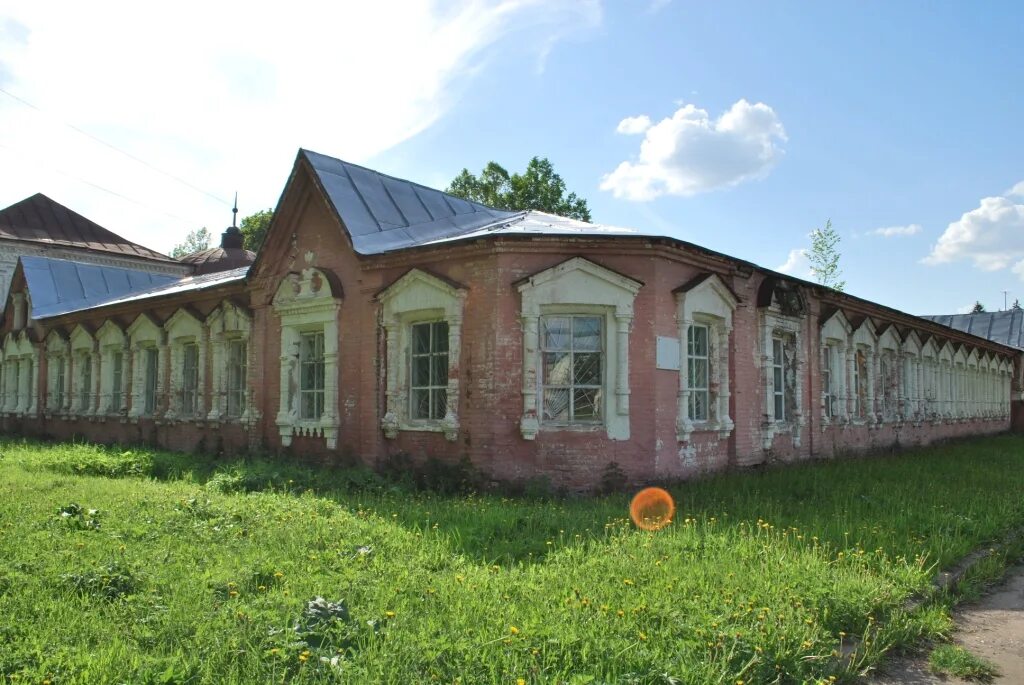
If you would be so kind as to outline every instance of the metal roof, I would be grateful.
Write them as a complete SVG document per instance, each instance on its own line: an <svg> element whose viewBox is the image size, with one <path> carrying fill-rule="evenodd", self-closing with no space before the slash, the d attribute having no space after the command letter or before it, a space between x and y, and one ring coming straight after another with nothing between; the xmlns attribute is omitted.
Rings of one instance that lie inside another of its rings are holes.
<svg viewBox="0 0 1024 685"><path fill-rule="evenodd" d="M348 231L355 251L366 256L464 236L485 228L504 224L524 216L526 212L495 209L405 180L395 178L369 169L308 150L301 150L299 154L308 160L319 184Z"/></svg>
<svg viewBox="0 0 1024 685"><path fill-rule="evenodd" d="M991 312L984 312L950 315L932 315L920 317L948 327L1012 347L1024 350L1024 310L1012 309L1007 311Z"/></svg>
<svg viewBox="0 0 1024 685"><path fill-rule="evenodd" d="M78 262L35 256L20 257L32 304L31 318L39 319L89 308L129 294L143 292L158 286L166 285L181 280L178 276L152 273L147 271L95 265Z"/></svg>
<svg viewBox="0 0 1024 685"><path fill-rule="evenodd" d="M155 286L149 289L109 300L92 306L107 306L190 292L198 291L245 279L250 267L246 266L229 270L175 279L170 283Z"/></svg>
<svg viewBox="0 0 1024 685"><path fill-rule="evenodd" d="M510 220L488 226L467 233L426 241L420 244L430 244L495 235L524 235L528 234L560 236L604 236L647 235L653 237L663 237L658 234L650 233L636 229L591 223L534 210L519 213L519 215Z"/></svg>
<svg viewBox="0 0 1024 685"><path fill-rule="evenodd" d="M175 263L176 260L132 242L114 233L42 194L38 193L0 211L0 239L17 240L112 253L123 256Z"/></svg>

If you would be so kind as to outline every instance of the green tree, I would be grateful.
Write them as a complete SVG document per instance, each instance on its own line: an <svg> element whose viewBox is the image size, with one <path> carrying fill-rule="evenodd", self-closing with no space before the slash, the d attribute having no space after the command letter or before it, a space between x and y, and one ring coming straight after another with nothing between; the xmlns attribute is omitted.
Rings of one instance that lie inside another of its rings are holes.
<svg viewBox="0 0 1024 685"><path fill-rule="evenodd" d="M212 236L207 228L203 227L189 232L186 237L183 243L174 246L169 255L175 259L179 259L195 252L198 252L209 248Z"/></svg>
<svg viewBox="0 0 1024 685"><path fill-rule="evenodd" d="M846 282L840 279L842 272L839 266L841 254L838 249L841 238L832 226L830 218L823 228L816 228L811 233L811 249L807 252L812 273L819 284L841 292L845 289Z"/></svg>
<svg viewBox="0 0 1024 685"><path fill-rule="evenodd" d="M255 252L259 250L263 242L273 216L273 210L269 208L247 216L242 219L240 229L244 240L243 244L244 248Z"/></svg>
<svg viewBox="0 0 1024 685"><path fill-rule="evenodd" d="M464 168L453 180L445 192L499 209L514 210L537 210L589 222L591 215L586 200L577 196L574 192L566 194L566 183L554 170L550 160L534 156L528 164L524 174L511 174L504 168L491 160L478 177Z"/></svg>
<svg viewBox="0 0 1024 685"><path fill-rule="evenodd" d="M986 311L985 307L980 301L976 301L970 313L982 313Z"/></svg>

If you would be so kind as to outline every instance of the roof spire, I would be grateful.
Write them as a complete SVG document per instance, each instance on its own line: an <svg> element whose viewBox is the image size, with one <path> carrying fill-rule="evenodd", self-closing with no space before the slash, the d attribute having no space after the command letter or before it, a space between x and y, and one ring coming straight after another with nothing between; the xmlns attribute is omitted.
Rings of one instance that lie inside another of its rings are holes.
<svg viewBox="0 0 1024 685"><path fill-rule="evenodd" d="M233 216L232 225L225 230L222 234L221 243L221 248L226 249L242 249L244 244L244 238L240 230L237 225L237 215L238 211L237 196L238 195L236 190L234 203L232 211Z"/></svg>
<svg viewBox="0 0 1024 685"><path fill-rule="evenodd" d="M232 227L237 228L237 220L238 206L237 202L238 198L238 194L236 190L235 194L234 203L232 211L233 216L232 221Z"/></svg>

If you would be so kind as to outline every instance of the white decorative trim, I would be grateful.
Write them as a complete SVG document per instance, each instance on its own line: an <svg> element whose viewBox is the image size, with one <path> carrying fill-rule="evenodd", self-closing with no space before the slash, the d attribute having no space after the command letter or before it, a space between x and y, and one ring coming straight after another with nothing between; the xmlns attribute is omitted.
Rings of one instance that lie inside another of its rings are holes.
<svg viewBox="0 0 1024 685"><path fill-rule="evenodd" d="M167 409L163 417L170 421L177 420L192 421L201 420L206 417L205 389L206 345L206 329L202 322L186 308L179 308L163 325L168 349L170 366L168 384ZM181 393L184 381L184 355L185 345L193 344L197 345L198 373L196 405L193 413L187 413L183 406Z"/></svg>
<svg viewBox="0 0 1024 685"><path fill-rule="evenodd" d="M729 414L730 391L729 384L729 363L731 343L732 318L737 302L731 291L717 275L711 274L692 289L676 292L676 317L680 342L676 429L678 442L688 443L693 431L717 431L720 438L728 438L735 426ZM707 326L709 330L709 399L708 420L694 423L689 417L688 352L689 328L695 324Z"/></svg>
<svg viewBox="0 0 1024 685"><path fill-rule="evenodd" d="M253 406L253 398L248 377L251 370L251 336L252 318L249 312L229 301L225 301L207 317L205 325L211 346L212 366L212 384L211 409L206 418L211 421L237 421L249 425L257 414ZM229 344L236 341L243 341L246 345L245 407L240 416L230 418L227 413L228 409L229 377L227 372Z"/></svg>
<svg viewBox="0 0 1024 685"><path fill-rule="evenodd" d="M281 341L279 407L275 421L283 446L291 446L293 435L323 437L328 449L336 449L340 421L338 413L338 357L340 293L333 294L329 278L317 268L304 268L302 272L289 274L281 281L273 301L273 308L281 322ZM321 330L324 335L324 409L319 419L313 420L301 419L299 384L299 345L301 333Z"/></svg>
<svg viewBox="0 0 1024 685"><path fill-rule="evenodd" d="M166 337L162 329L145 314L140 314L132 323L126 331L131 351L131 399L128 417L135 420L141 417L159 418L161 414L161 401L164 385L164 362L167 354ZM146 414L145 401L145 382L146 370L145 357L147 349L155 349L157 353L157 372L154 411L150 414Z"/></svg>
<svg viewBox="0 0 1024 685"><path fill-rule="evenodd" d="M458 406L459 402L459 362L461 346L461 331L466 290L452 285L419 269L412 269L377 296L382 306L382 325L386 334L386 412L381 426L386 438L395 439L400 431L430 431L443 432L447 440L456 441L459 430ZM409 408L410 398L409 384L412 324L444 320L448 325L448 364L447 403L444 417L439 420L411 420Z"/></svg>
<svg viewBox="0 0 1024 685"><path fill-rule="evenodd" d="M521 436L531 441L544 426L540 418L542 414L542 394L538 385L541 360L539 350L539 320L542 314L603 313L605 317L605 345L606 355L604 389L614 388L615 404L604 402L603 421L609 439L626 440L630 436L629 416L629 371L628 367L629 335L634 313L634 299L643 284L580 257L575 257L529 277L517 287L522 297L521 314L523 333L523 412L520 422ZM575 426L551 425L550 430L577 430Z"/></svg>

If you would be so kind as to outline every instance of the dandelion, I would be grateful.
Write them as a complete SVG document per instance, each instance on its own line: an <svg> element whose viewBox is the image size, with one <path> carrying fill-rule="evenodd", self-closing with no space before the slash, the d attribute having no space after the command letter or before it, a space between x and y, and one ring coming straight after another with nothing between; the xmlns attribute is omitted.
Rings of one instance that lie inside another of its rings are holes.
<svg viewBox="0 0 1024 685"><path fill-rule="evenodd" d="M233 590L228 593L229 597L234 598L238 597L239 593L237 591Z"/></svg>
<svg viewBox="0 0 1024 685"><path fill-rule="evenodd" d="M394 618L396 614L395 613L394 611L386 611L384 615L388 618Z"/></svg>
<svg viewBox="0 0 1024 685"><path fill-rule="evenodd" d="M518 678L516 682L517 682L517 685L526 685L526 680L523 678Z"/></svg>
<svg viewBox="0 0 1024 685"><path fill-rule="evenodd" d="M647 638L646 634L642 632L640 632L638 636L641 641L645 641Z"/></svg>
<svg viewBox="0 0 1024 685"><path fill-rule="evenodd" d="M280 579L284 576L283 572L277 571L273 574L276 579Z"/></svg>
<svg viewBox="0 0 1024 685"><path fill-rule="evenodd" d="M512 635L516 635L520 633L519 628L514 625L510 625L509 631Z"/></svg>
<svg viewBox="0 0 1024 685"><path fill-rule="evenodd" d="M309 650L306 650L301 653L300 653L298 657L301 662L306 662L311 654Z"/></svg>
<svg viewBox="0 0 1024 685"><path fill-rule="evenodd" d="M623 583L628 586L630 586L634 585L634 583L631 579L627 578L623 579Z"/></svg>

